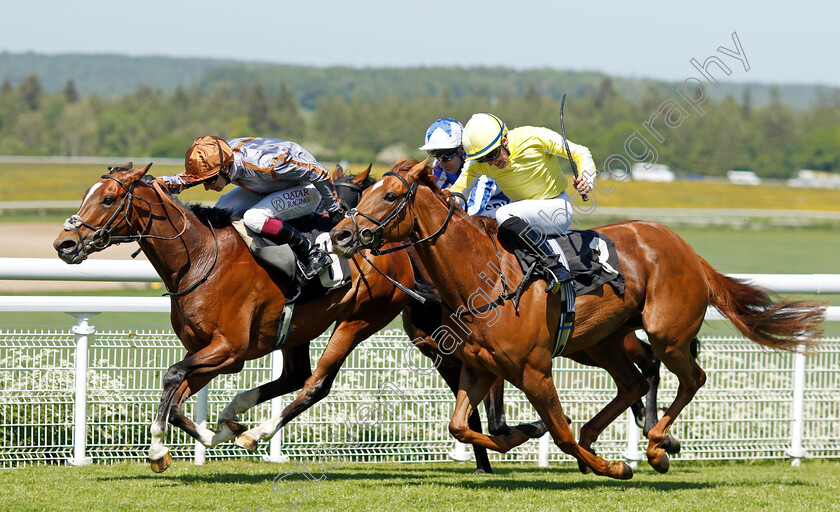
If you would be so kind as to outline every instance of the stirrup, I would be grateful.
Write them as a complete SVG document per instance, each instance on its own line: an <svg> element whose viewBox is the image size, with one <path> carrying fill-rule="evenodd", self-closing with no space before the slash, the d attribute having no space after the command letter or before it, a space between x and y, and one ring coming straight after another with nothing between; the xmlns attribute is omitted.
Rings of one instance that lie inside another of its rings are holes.
<svg viewBox="0 0 840 512"><path fill-rule="evenodd" d="M547 269L547 276L545 292L548 293L559 293L564 284L573 280L574 279L573 275L566 270L565 267L560 266L558 267Z"/></svg>
<svg viewBox="0 0 840 512"><path fill-rule="evenodd" d="M322 270L328 267L332 264L332 260L329 254L319 249L315 249L310 253L308 261L300 266L303 276L306 281L310 280L317 276Z"/></svg>

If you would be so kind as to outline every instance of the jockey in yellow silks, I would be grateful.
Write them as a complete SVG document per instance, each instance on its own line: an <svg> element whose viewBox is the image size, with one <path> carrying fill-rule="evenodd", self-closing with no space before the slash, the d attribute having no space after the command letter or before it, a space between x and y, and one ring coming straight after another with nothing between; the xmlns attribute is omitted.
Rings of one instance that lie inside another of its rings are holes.
<svg viewBox="0 0 840 512"><path fill-rule="evenodd" d="M591 190L596 172L594 161L587 148L567 141L572 155L567 154L562 136L547 128L523 126L508 131L504 122L492 114L480 113L472 116L464 128L462 141L468 162L458 179L450 188L453 192L462 192L477 176L484 175L493 179L512 202L497 209L496 216L501 231L518 237L529 245L547 255L558 253L548 243L547 236L563 234L571 224L573 210L570 197L565 190L569 183L562 171L558 159L571 157L582 172L572 181L578 193L585 194ZM548 269L546 292L556 292L562 284L573 278L568 270L559 261Z"/></svg>

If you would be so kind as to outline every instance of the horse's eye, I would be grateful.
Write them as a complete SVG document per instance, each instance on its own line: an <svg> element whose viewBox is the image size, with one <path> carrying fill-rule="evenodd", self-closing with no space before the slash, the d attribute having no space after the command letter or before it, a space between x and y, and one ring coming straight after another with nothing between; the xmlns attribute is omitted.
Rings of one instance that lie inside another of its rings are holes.
<svg viewBox="0 0 840 512"><path fill-rule="evenodd" d="M105 206L110 206L114 204L115 200L114 196L108 195L103 198L102 203Z"/></svg>
<svg viewBox="0 0 840 512"><path fill-rule="evenodd" d="M383 200L388 202L392 202L396 200L397 199L397 195L396 194L392 192L388 192L383 196Z"/></svg>

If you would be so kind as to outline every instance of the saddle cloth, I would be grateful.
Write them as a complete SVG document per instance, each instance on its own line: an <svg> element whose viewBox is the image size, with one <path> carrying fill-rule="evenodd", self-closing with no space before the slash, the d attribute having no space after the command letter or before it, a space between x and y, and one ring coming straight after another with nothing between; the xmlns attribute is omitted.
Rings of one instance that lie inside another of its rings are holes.
<svg viewBox="0 0 840 512"><path fill-rule="evenodd" d="M598 289L605 284L610 284L619 296L623 296L625 287L624 276L620 271L619 258L613 241L604 235L592 230L573 230L553 239L562 250L566 265L574 277L576 295L583 295Z"/></svg>
<svg viewBox="0 0 840 512"><path fill-rule="evenodd" d="M624 277L620 270L618 255L613 242L606 236L591 230L573 230L562 235L550 238L547 243L555 253L547 258L557 258L574 275L574 280L561 287L561 313L552 358L562 354L568 341L572 336L575 318L575 297L581 295L593 292L606 284L610 284L620 297L624 294ZM537 260L542 259L520 240L513 240L517 247L513 250L524 272L531 268Z"/></svg>
<svg viewBox="0 0 840 512"><path fill-rule="evenodd" d="M535 253L532 248L518 239L506 240L502 243L516 255L524 273L535 263L545 259L558 259L572 273L575 295L581 295L593 292L605 284L610 284L619 296L624 295L624 277L620 270L619 259L613 242L603 234L590 230L571 230L562 235L551 237L547 241L554 253L545 258ZM541 266L537 265L538 275ZM509 247L512 242L516 247Z"/></svg>
<svg viewBox="0 0 840 512"><path fill-rule="evenodd" d="M318 216L301 222L292 222L299 231L329 254L333 262L330 266L320 272L318 280L313 279L308 282L302 282L297 262L297 257L287 244L278 245L249 229L239 220L232 222L233 226L254 255L257 260L279 273L289 280L287 303L302 303L318 298L349 284L351 277L350 267L348 261L332 253L332 246L328 231L332 226L328 219Z"/></svg>

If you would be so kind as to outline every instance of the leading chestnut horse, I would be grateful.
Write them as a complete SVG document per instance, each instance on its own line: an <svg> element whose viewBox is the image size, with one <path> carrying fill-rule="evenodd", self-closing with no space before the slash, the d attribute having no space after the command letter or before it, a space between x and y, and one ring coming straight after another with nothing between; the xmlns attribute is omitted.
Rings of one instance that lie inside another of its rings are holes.
<svg viewBox="0 0 840 512"><path fill-rule="evenodd" d="M669 229L654 222L628 221L596 228L614 241L625 277L625 293L621 297L609 286L602 287L601 293L579 296L576 306L576 325L564 353L582 351L610 372L619 386L619 395L582 428L578 445L565 418L551 374L552 358L560 312L560 296L543 292L544 285L528 286L517 305L501 296L502 283L521 282L518 263L510 252L497 250L500 244L484 224L474 223L432 179L427 162L399 162L379 182L364 193L361 202L332 230L333 250L348 257L365 248L379 249L387 242L411 240L444 302L456 310L444 320L449 336L438 340L442 350L456 355L463 362L455 410L448 428L459 441L504 452L526 441L532 433L516 427L508 436L488 436L471 430L466 420L499 375L526 393L559 448L577 459L582 469L618 479L631 479L633 470L623 461L605 461L589 449L601 431L641 395L640 375L621 346L628 332L644 327L655 354L680 381L675 400L648 435L648 462L661 473L668 469L668 457L662 445L674 420L705 382L705 374L691 355L690 345L701 327L709 303L720 309L747 338L771 348L792 351L801 343L813 343L820 334L825 308L819 303L784 300L775 303L764 290L718 273L683 240Z"/></svg>

